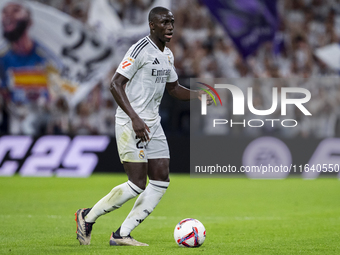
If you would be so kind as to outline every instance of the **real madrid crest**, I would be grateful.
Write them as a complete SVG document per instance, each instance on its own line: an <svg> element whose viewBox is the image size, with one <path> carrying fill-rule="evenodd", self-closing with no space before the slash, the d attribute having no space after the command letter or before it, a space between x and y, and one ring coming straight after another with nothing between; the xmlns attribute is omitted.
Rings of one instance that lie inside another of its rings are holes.
<svg viewBox="0 0 340 255"><path fill-rule="evenodd" d="M139 153L139 157L140 159L144 159L145 158L145 154L143 150L142 149Z"/></svg>

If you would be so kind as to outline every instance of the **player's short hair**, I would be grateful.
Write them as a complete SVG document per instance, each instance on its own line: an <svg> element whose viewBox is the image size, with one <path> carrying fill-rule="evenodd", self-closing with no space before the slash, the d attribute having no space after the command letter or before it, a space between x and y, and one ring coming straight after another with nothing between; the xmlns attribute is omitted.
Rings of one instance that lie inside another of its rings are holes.
<svg viewBox="0 0 340 255"><path fill-rule="evenodd" d="M153 21L156 16L157 15L162 13L166 13L170 12L170 10L164 7L163 7L157 6L159 7L154 7L149 13L148 20L149 22Z"/></svg>

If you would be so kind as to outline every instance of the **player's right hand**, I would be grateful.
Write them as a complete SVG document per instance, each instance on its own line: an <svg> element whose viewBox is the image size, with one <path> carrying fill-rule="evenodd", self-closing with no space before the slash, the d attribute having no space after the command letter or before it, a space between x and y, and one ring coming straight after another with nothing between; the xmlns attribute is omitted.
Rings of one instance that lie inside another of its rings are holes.
<svg viewBox="0 0 340 255"><path fill-rule="evenodd" d="M132 120L132 126L134 131L135 131L137 140L138 139L141 139L142 142L146 142L150 140L148 133L150 133L150 129L149 128L141 118L137 117L133 119Z"/></svg>

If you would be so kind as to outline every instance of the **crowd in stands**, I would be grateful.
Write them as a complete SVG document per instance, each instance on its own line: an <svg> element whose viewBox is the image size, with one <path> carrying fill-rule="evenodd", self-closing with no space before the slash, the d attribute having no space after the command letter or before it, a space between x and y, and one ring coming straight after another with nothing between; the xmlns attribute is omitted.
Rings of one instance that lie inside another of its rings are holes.
<svg viewBox="0 0 340 255"><path fill-rule="evenodd" d="M251 56L245 59L239 54L228 35L210 13L208 9L198 0L172 0L172 10L175 17L175 34L168 46L174 53L176 70L181 84L189 86L191 78L222 78L234 80L240 78L267 78L284 78L290 86L304 86L311 91L312 99L308 106L312 109L313 115L312 119L305 116L298 110L290 112L288 118L299 120L299 128L292 133L283 128L273 129L263 129L253 131L246 128L233 130L226 128L224 134L252 136L272 134L288 137L294 137L298 136L323 138L333 136L340 136L340 94L339 73L330 68L313 54L316 49L334 43L338 43L340 36L340 0L278 0L278 7L280 18L279 30L276 36L282 42L279 49L274 52L273 42L266 42ZM40 134L103 134L114 135L114 117L116 105L108 89L110 77L107 78L95 88L93 92L74 109L70 109L65 100L60 98L50 103L41 101L38 122L33 112L27 112L24 105L18 106L10 112L14 115L8 118L6 131L6 114L10 114L3 110L5 98L0 98L0 124L2 133L39 135ZM164 128L169 133L188 133L190 129L190 104L174 101L165 93L160 111ZM62 11L85 23L92 2L88 0L39 0L39 2L49 5ZM113 10L117 12L122 19L129 20L134 16L134 22L138 23L144 18L139 15L154 0L110 0ZM272 103L267 84L256 84L254 88L254 98L259 109L268 109ZM34 130L27 128L26 122L33 122L37 125ZM230 111L219 113L227 119L232 118ZM208 127L202 127L209 133Z"/></svg>

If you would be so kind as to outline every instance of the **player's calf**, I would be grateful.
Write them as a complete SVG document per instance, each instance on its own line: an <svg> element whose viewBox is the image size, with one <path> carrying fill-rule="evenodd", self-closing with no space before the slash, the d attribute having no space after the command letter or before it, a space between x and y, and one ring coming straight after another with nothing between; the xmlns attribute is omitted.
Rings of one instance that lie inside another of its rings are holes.
<svg viewBox="0 0 340 255"><path fill-rule="evenodd" d="M143 193L137 199L133 208L121 226L120 231L121 236L129 236L132 230L145 220L146 217L151 214L151 213L157 205L165 193L169 185L169 182L150 180L149 184Z"/></svg>

